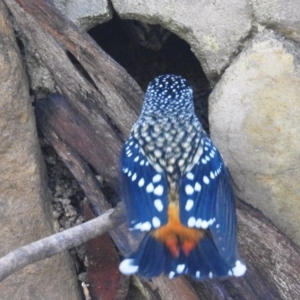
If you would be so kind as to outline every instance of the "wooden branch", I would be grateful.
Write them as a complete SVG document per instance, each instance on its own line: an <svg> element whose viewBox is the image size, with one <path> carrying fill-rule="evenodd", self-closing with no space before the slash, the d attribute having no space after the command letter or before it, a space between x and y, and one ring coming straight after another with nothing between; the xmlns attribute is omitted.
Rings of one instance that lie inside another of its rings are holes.
<svg viewBox="0 0 300 300"><path fill-rule="evenodd" d="M94 138L95 134L90 125L89 121L81 117L67 102L65 98L59 95L50 95L44 100L38 100L36 104L36 114L37 124L45 136L54 148L59 156L71 172L83 190L96 216L101 214L111 207L106 200L101 190L100 185L88 166L78 154L77 150L82 148L82 154L84 158L92 162L94 167L103 162L101 159L101 151L97 151L102 147L103 142L98 144L98 140ZM128 255L137 248L139 240L133 238L131 233L129 232L126 224L124 224L110 232L110 234L122 255ZM118 183L113 186L118 191ZM123 216L122 224L125 222L125 216ZM67 142L71 140L71 145Z"/></svg>
<svg viewBox="0 0 300 300"><path fill-rule="evenodd" d="M66 250L82 244L89 240L110 230L122 223L122 217L124 213L123 209L119 206L114 209L111 209L99 217L87 222L58 233L27 245L16 250L0 258L0 281L4 280L7 277L18 270L28 265L43 259L50 257Z"/></svg>
<svg viewBox="0 0 300 300"><path fill-rule="evenodd" d="M33 17L37 23L34 31L38 32L40 28L44 30L62 44L69 51L75 56L78 61L89 74L100 92L101 100L100 104L107 115L112 116L118 115L120 117L116 121L117 126L122 133L128 134L132 125L132 117L136 118L141 106L142 92L140 88L132 78L128 76L127 72L102 50L88 34L79 30L74 24L66 19L53 5L50 1L38 0L16 0L28 15ZM43 58L44 55L51 55L53 60L58 60L60 57L54 57L53 47L47 48L40 44L38 48L43 48L44 54L41 55L43 61L55 75L56 70L52 70L48 63L45 62L48 60ZM26 24L22 24L22 30L33 29L31 25L29 25L27 20ZM69 76L73 73L68 73Z"/></svg>

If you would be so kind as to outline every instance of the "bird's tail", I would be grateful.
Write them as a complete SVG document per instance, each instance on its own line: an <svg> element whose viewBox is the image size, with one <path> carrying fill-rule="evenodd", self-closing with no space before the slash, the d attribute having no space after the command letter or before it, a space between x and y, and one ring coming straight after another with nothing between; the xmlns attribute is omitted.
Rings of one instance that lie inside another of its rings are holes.
<svg viewBox="0 0 300 300"><path fill-rule="evenodd" d="M139 247L138 250L126 259L122 261L119 268L122 273L126 275L130 275L137 273L143 277L148 278L154 277L159 275L162 273L166 274L170 279L185 274L197 279L213 278L217 277L236 276L241 276L245 273L246 268L242 261L238 258L230 262L221 257L212 239L209 235L205 235L187 257L181 249L178 257L174 257L169 249L161 242L154 238L151 234L147 234L144 238Z"/></svg>

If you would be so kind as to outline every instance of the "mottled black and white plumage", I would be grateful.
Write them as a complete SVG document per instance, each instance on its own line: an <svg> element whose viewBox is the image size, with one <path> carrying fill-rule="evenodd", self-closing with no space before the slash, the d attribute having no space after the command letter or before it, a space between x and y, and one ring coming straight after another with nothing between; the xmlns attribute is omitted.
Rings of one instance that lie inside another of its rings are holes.
<svg viewBox="0 0 300 300"><path fill-rule="evenodd" d="M220 154L203 129L194 112L193 97L192 89L184 78L174 75L163 75L154 79L149 85L147 89L141 114L123 148L121 159L124 194L130 229L147 232L137 251L121 263L120 267L121 273L128 274L138 273L145 277L152 277L164 273L172 278L182 274L187 274L198 279L209 277L242 276L247 269L239 256L237 248L236 227L236 217L233 192L226 167Z"/></svg>

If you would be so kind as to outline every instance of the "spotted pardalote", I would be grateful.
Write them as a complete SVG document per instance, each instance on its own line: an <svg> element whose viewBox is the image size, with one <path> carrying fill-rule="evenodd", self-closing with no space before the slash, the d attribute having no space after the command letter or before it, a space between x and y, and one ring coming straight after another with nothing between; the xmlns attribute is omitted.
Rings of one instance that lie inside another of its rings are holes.
<svg viewBox="0 0 300 300"><path fill-rule="evenodd" d="M131 131L130 135L122 150L121 159L122 185L130 230L146 233L136 252L120 263L120 271L127 275L137 273L146 278L157 276L163 273L170 278L185 274L197 279L231 276L242 276L247 269L238 252L236 230L236 216L233 191L230 182L229 175L221 155L203 129L194 111L192 90L185 79L176 75L163 75L156 78L150 83L146 92L141 114Z"/></svg>

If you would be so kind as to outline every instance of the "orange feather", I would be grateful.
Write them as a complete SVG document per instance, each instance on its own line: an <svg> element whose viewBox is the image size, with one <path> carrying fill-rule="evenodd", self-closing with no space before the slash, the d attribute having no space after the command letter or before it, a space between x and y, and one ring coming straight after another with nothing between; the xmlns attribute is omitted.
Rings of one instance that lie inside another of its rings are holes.
<svg viewBox="0 0 300 300"><path fill-rule="evenodd" d="M168 210L168 220L167 224L151 232L151 235L159 241L163 243L167 246L171 253L174 258L178 257L180 253L181 249L187 257L197 244L205 234L206 231L187 227L183 225L180 220L179 215L179 208L178 201L174 201L169 203Z"/></svg>

